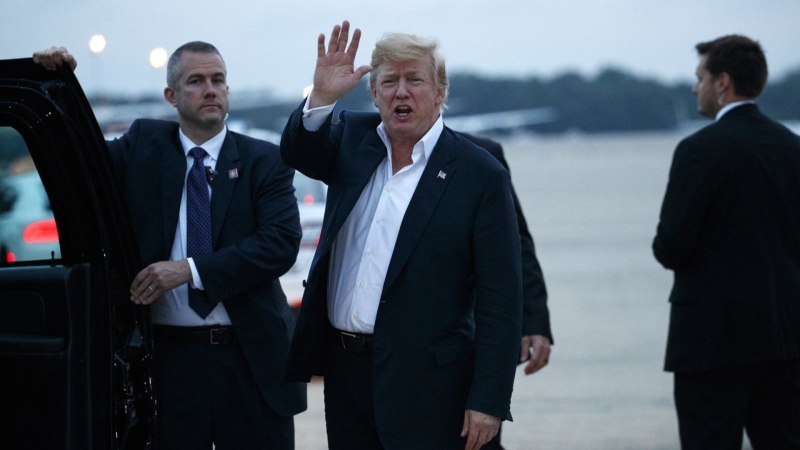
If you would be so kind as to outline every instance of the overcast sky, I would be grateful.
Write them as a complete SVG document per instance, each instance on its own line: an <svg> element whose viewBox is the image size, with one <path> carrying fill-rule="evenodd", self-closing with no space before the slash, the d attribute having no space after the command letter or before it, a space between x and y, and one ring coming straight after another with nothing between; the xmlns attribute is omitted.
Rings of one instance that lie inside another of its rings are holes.
<svg viewBox="0 0 800 450"><path fill-rule="evenodd" d="M468 71L486 75L550 77L571 69L590 76L609 65L664 81L692 80L697 60L693 44L725 34L742 33L762 42L773 79L800 65L800 0L559 0L405 0L400 2L352 0L325 1L313 0L229 0L223 1L117 0L4 0L0 33L0 59L27 57L35 50L61 44L69 49L79 60L77 75L87 92L106 91L134 95L162 91L166 70L149 67L148 54L158 46L170 52L187 41L202 40L215 44L226 60L231 91L268 90L283 98L300 97L303 88L311 82L316 54L316 36L323 31L328 36L333 25L347 19L364 33L356 64L368 64L373 44L384 32L407 32L439 38L450 72ZM108 47L97 56L89 52L88 41L93 34L104 34Z"/></svg>

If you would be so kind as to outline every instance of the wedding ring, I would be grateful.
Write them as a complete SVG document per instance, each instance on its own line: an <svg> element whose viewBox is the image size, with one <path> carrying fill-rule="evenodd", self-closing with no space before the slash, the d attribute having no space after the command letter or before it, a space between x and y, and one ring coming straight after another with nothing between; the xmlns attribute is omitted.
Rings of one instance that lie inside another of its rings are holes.
<svg viewBox="0 0 800 450"><path fill-rule="evenodd" d="M151 284L149 287L148 285L147 291L151 293L154 292L154 288Z"/></svg>

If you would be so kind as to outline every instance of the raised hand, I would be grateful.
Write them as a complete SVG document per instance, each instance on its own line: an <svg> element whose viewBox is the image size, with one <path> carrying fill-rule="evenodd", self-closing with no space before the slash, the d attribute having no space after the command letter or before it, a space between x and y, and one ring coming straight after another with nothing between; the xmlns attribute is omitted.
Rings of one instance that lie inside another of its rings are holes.
<svg viewBox="0 0 800 450"><path fill-rule="evenodd" d="M309 97L309 107L313 108L332 104L357 86L361 78L372 70L371 66L365 64L354 71L354 62L362 32L358 29L354 30L352 39L348 49L349 30L350 24L346 20L340 25L334 26L326 51L324 34L320 34L318 38L318 54L314 77L314 84L312 92Z"/></svg>

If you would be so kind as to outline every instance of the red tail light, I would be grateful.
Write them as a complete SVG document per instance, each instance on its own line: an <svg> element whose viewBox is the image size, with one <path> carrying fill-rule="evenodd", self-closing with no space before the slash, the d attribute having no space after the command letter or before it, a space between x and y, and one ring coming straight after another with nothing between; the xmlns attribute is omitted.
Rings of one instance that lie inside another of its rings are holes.
<svg viewBox="0 0 800 450"><path fill-rule="evenodd" d="M5 261L11 263L16 262L16 256L13 252L9 252L6 254Z"/></svg>
<svg viewBox="0 0 800 450"><path fill-rule="evenodd" d="M46 220L37 221L30 224L23 229L23 239L25 243L33 244L34 243L53 243L58 242L58 233L55 220L53 219L44 219Z"/></svg>
<svg viewBox="0 0 800 450"><path fill-rule="evenodd" d="M309 194L305 194L303 198L303 203L307 205L311 205L315 203L315 199L313 195Z"/></svg>

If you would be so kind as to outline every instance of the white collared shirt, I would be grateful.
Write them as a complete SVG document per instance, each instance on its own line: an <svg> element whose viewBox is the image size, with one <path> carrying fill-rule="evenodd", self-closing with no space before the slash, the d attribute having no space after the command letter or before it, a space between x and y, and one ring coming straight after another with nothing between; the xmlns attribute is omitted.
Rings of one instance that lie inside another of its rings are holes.
<svg viewBox="0 0 800 450"><path fill-rule="evenodd" d="M727 112L733 109L738 106L746 104L755 104L755 100L746 100L740 101L730 103L722 107L718 112L715 117L715 121L719 121Z"/></svg>
<svg viewBox="0 0 800 450"><path fill-rule="evenodd" d="M200 318L188 305L188 284L184 284L172 290L166 292L156 301L152 305L153 323L162 325L183 326L230 325L231 321L221 301L205 319ZM170 261L179 261L187 258L186 244L187 216L186 209L187 198L186 181L195 159L188 153L192 148L197 147L180 129L179 136L187 162L187 166L179 211L179 219L170 256ZM218 134L198 147L203 147L207 154L204 160L204 165L214 170L226 135L226 127ZM192 274L192 280L190 284L196 288L204 289L192 257L188 259ZM209 184L209 197L211 194L211 188Z"/></svg>
<svg viewBox="0 0 800 450"><path fill-rule="evenodd" d="M328 319L334 327L341 330L372 334L386 275L405 213L432 152L443 130L443 122L441 114L432 127L412 149L412 163L392 175L391 154L391 145L382 122L378 127L377 131L387 150L387 157L380 163L362 192L356 204L337 235L332 248L328 290ZM310 131L317 130L334 106L304 110L303 125Z"/></svg>

